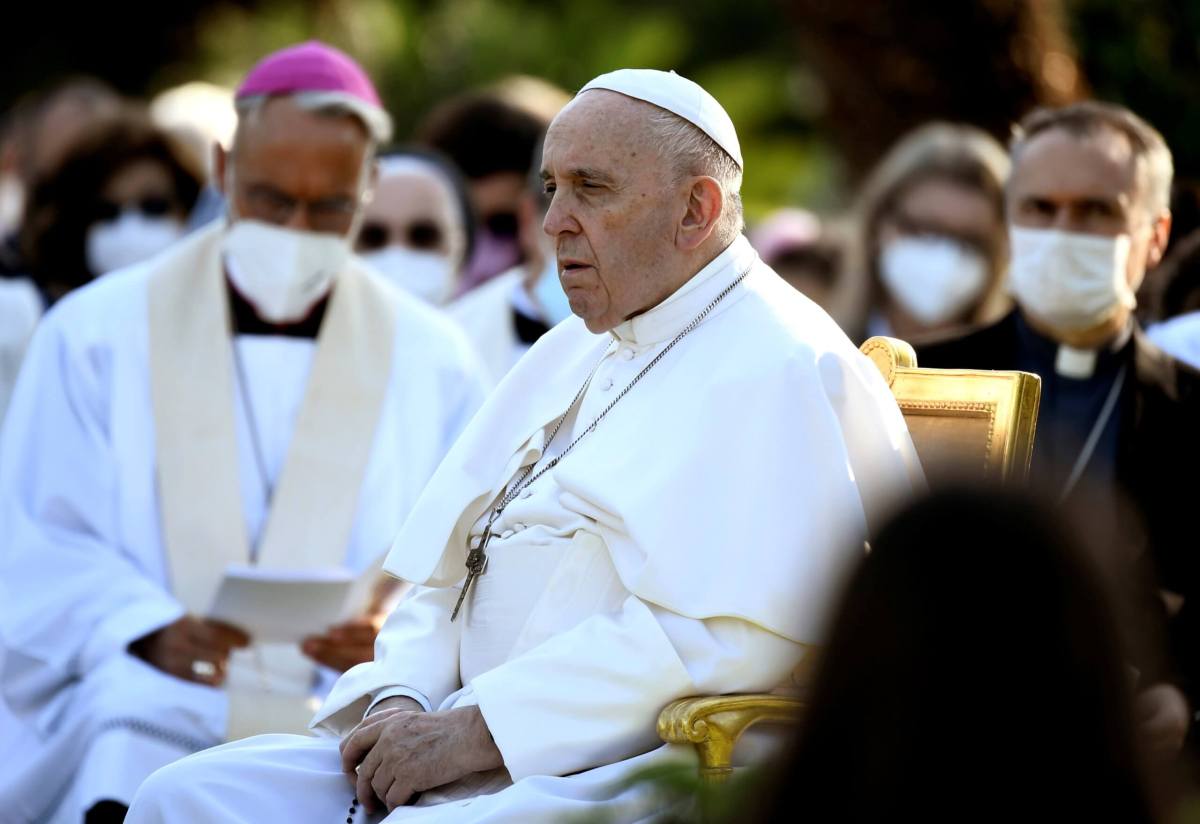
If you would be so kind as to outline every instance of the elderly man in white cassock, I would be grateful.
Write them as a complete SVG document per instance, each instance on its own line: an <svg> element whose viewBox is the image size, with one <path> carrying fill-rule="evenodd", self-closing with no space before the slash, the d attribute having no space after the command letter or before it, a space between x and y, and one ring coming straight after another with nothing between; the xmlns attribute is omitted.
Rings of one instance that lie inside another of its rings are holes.
<svg viewBox="0 0 1200 824"><path fill-rule="evenodd" d="M743 164L733 124L718 103L697 85L672 73L624 69L592 80L555 119L544 143L543 178L552 199L543 226L555 239L560 276L575 315L543 336L495 390L436 473L393 545L385 568L420 585L389 617L377 640L375 660L343 675L312 723L330 737L266 736L203 752L159 771L143 785L130 812L130 822L398 821L429 822L555 821L602 806L618 821L646 815L646 799L620 782L631 771L679 753L657 745L656 718L666 703L686 695L766 690L782 683L809 646L820 641L826 606L883 510L923 482L903 419L880 375L821 310L761 263L741 233L738 192Z"/></svg>
<svg viewBox="0 0 1200 824"><path fill-rule="evenodd" d="M148 262L103 278L63 300L47 317L34 338L5 426L0 471L0 578L11 595L0 610L5 699L45 740L42 749L5 766L0 789L4 821L70 822L120 820L138 785L154 770L189 753L250 733L302 730L339 672L372 657L375 634L392 599L377 598L307 638L259 644L247 630L206 619L228 567L249 564L281 577L347 572L369 585L406 514L484 395L478 363L458 328L357 262L349 247L373 178L374 152L391 124L365 74L348 56L315 42L270 55L250 73L238 93L239 127L229 154L217 150L230 216Z"/></svg>

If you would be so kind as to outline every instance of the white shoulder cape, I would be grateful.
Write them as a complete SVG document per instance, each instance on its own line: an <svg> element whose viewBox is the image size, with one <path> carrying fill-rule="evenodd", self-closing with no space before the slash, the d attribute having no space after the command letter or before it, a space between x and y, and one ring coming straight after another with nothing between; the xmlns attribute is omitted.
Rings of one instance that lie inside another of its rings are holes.
<svg viewBox="0 0 1200 824"><path fill-rule="evenodd" d="M748 277L624 399L587 439L554 470L554 479L576 508L592 511L622 581L636 596L687 617L739 617L801 644L819 640L827 608L851 562L861 554L865 540L901 497L924 485L919 464L901 414L881 376L820 308L791 288L762 262L756 262ZM393 544L384 567L399 578L447 587L463 579L468 530L509 477L511 460L525 445L540 446L543 428L561 414L614 339L590 333L578 318L571 318L544 336L498 386L435 473Z"/></svg>

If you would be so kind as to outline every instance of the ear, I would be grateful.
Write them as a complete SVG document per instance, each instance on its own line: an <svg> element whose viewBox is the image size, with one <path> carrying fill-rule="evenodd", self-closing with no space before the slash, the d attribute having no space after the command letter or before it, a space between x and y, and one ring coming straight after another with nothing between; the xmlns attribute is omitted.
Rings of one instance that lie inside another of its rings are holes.
<svg viewBox="0 0 1200 824"><path fill-rule="evenodd" d="M702 245L713 233L724 211L724 196L720 185L713 177L701 176L693 179L688 194L687 207L676 233L676 244L681 250L692 251Z"/></svg>
<svg viewBox="0 0 1200 824"><path fill-rule="evenodd" d="M227 176L226 175L228 163L230 162L230 153L222 146L220 142L213 142L213 155L214 185L227 201L232 195L226 189Z"/></svg>
<svg viewBox="0 0 1200 824"><path fill-rule="evenodd" d="M1152 234L1148 248L1146 266L1147 270L1152 269L1157 266L1164 256L1169 240L1172 223L1172 217L1169 211L1164 210L1155 219L1151 227Z"/></svg>

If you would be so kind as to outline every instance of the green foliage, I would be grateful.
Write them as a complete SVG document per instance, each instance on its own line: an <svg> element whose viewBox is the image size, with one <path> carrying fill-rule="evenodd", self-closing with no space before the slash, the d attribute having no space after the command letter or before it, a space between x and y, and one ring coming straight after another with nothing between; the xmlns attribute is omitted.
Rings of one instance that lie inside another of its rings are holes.
<svg viewBox="0 0 1200 824"><path fill-rule="evenodd" d="M1193 0L1075 0L1069 3L1073 34L1087 78L1096 97L1122 103L1137 111L1163 132L1174 153L1179 177L1200 179L1200 3Z"/></svg>
<svg viewBox="0 0 1200 824"><path fill-rule="evenodd" d="M430 108L445 97L515 74L540 76L570 91L598 73L622 66L674 68L704 84L726 106L737 124L747 162L744 199L751 220L778 206L799 204L827 211L846 205L848 194L843 159L821 123L828 96L824 83L805 62L794 21L785 14L788 4L769 0L449 0L243 0L208 7L199 14L190 52L155 76L148 91L198 77L232 86L263 53L314 36L346 49L367 65L397 122L398 136L404 140ZM1181 176L1200 177L1200 0L1064 0L1085 76L1097 96L1126 103L1160 127L1174 150ZM888 44L902 57L904 43ZM870 129L870 113L864 111L864 126ZM970 115L947 111L948 119Z"/></svg>
<svg viewBox="0 0 1200 824"><path fill-rule="evenodd" d="M724 0L641 0L442 0L328 0L306 3L266 0L251 10L243 6L218 6L199 23L195 58L169 68L155 81L158 88L198 76L231 86L263 53L314 36L345 49L366 64L396 121L398 136L403 140L432 106L445 97L516 74L540 76L570 91L604 71L626 66L676 69L704 84L726 106L738 127L748 165L743 195L751 219L783 203L832 204L838 202L840 178L835 154L813 128L820 111L821 83L797 66L792 31L778 5L770 0L741 0L736 6Z"/></svg>
<svg viewBox="0 0 1200 824"><path fill-rule="evenodd" d="M740 768L728 782L710 783L700 779L695 762L680 762L651 766L630 776L625 783L625 788L634 788L653 797L653 809L667 810L654 819L661 824L724 824L737 821L745 821L769 787L762 770L753 768ZM568 824L614 824L621 819L622 811L596 811L571 820Z"/></svg>

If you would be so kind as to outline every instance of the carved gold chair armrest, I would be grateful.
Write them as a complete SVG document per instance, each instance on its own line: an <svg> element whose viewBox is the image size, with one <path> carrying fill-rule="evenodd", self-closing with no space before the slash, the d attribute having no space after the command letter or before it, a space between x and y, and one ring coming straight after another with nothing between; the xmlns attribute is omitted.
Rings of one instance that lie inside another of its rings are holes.
<svg viewBox="0 0 1200 824"><path fill-rule="evenodd" d="M670 703L660 714L657 725L658 734L664 742L695 746L700 759L700 774L703 779L716 782L725 781L732 773L732 758L734 747L745 730L756 723L762 722L795 724L800 720L804 702L796 697L766 694L743 694L686 698Z"/></svg>

